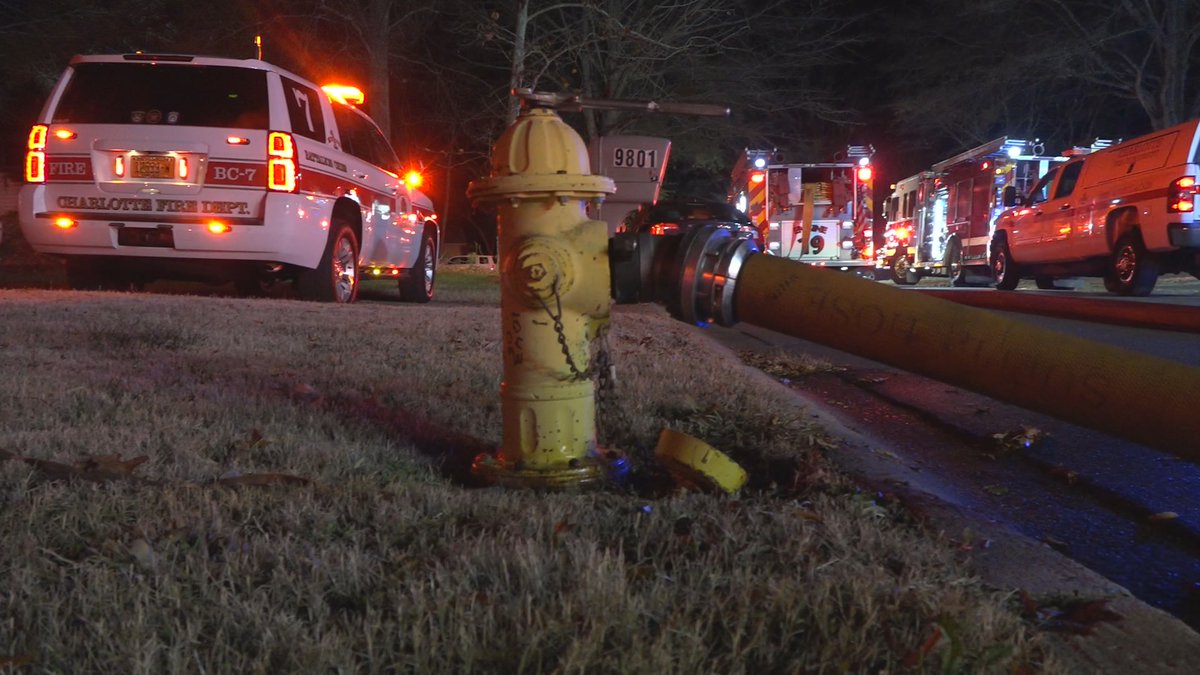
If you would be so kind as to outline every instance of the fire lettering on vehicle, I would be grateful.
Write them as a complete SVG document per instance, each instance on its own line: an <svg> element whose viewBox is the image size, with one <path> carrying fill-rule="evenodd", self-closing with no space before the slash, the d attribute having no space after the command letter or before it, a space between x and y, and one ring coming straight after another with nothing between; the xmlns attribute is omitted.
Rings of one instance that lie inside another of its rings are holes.
<svg viewBox="0 0 1200 675"><path fill-rule="evenodd" d="M175 213L197 213L227 215L253 215L249 202L238 201L199 201L195 200L104 197L60 196L57 200L57 208L65 210L88 210L114 212L127 212L131 211Z"/></svg>
<svg viewBox="0 0 1200 675"><path fill-rule="evenodd" d="M177 213L198 213L198 202L194 200L161 199L156 201L156 211L160 212Z"/></svg>
<svg viewBox="0 0 1200 675"><path fill-rule="evenodd" d="M86 177L89 173L89 165L87 161L81 160L49 160L47 169L49 175L57 178L80 177Z"/></svg>
<svg viewBox="0 0 1200 675"><path fill-rule="evenodd" d="M247 202L219 201L201 201L203 213L242 215L250 215L251 213Z"/></svg>
<svg viewBox="0 0 1200 675"><path fill-rule="evenodd" d="M153 200L147 198L93 197L61 196L57 202L59 208L66 209L78 209L120 211L153 211Z"/></svg>

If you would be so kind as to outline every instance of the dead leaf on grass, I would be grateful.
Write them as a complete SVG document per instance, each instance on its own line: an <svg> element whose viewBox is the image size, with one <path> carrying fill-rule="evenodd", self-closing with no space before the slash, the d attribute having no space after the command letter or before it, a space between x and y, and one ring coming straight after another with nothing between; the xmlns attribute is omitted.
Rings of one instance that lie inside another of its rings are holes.
<svg viewBox="0 0 1200 675"><path fill-rule="evenodd" d="M157 556L150 544L143 538L139 537L131 542L128 548L129 554L140 567L147 569L154 567L157 560Z"/></svg>
<svg viewBox="0 0 1200 675"><path fill-rule="evenodd" d="M249 457L252 452L268 447L273 442L265 438L259 429L252 429L245 439L239 439L229 443L222 463L227 466L236 464L241 460Z"/></svg>
<svg viewBox="0 0 1200 675"><path fill-rule="evenodd" d="M1123 616L1107 607L1109 599L1073 602L1065 606L1058 612L1038 626L1041 630L1082 635L1090 635L1094 633L1097 624L1104 622L1114 623L1123 620Z"/></svg>
<svg viewBox="0 0 1200 675"><path fill-rule="evenodd" d="M937 645L941 638L942 634L941 628L935 625L932 634L924 641L920 647L907 655L904 660L905 667L910 668L914 668L921 664Z"/></svg>
<svg viewBox="0 0 1200 675"><path fill-rule="evenodd" d="M63 479L80 478L99 482L119 479L130 478L136 467L147 461L149 457L141 456L125 460L118 454L88 457L69 464L27 457L19 458L50 479Z"/></svg>
<svg viewBox="0 0 1200 675"><path fill-rule="evenodd" d="M293 397L301 401L312 403L321 399L322 395L314 386L306 383L298 383L293 386L292 391Z"/></svg>
<svg viewBox="0 0 1200 675"><path fill-rule="evenodd" d="M102 480L129 477L136 468L148 460L148 456L140 456L124 460L120 453L89 457L75 463L83 477L94 480Z"/></svg>
<svg viewBox="0 0 1200 675"><path fill-rule="evenodd" d="M1163 522L1175 520L1179 518L1179 514L1171 511L1165 511L1150 515L1147 519L1150 522Z"/></svg>
<svg viewBox="0 0 1200 675"><path fill-rule="evenodd" d="M18 668L32 664L35 661L31 655L16 655L14 656L0 656L0 669Z"/></svg>
<svg viewBox="0 0 1200 675"><path fill-rule="evenodd" d="M553 537L557 539L561 535L569 531L574 528L573 524L565 520L556 522L553 533Z"/></svg>
<svg viewBox="0 0 1200 675"><path fill-rule="evenodd" d="M1006 486L998 484L993 484L989 485L985 485L983 489L990 494L997 496L1003 496L1009 494L1009 488Z"/></svg>
<svg viewBox="0 0 1200 675"><path fill-rule="evenodd" d="M248 486L259 487L285 485L309 485L312 480L302 477L288 474L276 473L253 473L238 475L228 476L217 479L217 484L222 486L231 487Z"/></svg>

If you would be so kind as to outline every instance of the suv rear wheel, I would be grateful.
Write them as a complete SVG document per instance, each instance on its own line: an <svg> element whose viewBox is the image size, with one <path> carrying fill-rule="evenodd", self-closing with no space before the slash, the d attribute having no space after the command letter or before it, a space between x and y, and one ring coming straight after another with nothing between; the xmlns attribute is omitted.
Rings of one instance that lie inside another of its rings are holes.
<svg viewBox="0 0 1200 675"><path fill-rule="evenodd" d="M314 269L302 271L297 280L297 288L300 296L307 300L342 303L353 303L357 297L359 278L358 258L359 254L359 243L354 231L345 221L334 220L330 229L330 235L324 252L318 266Z"/></svg>
<svg viewBox="0 0 1200 675"><path fill-rule="evenodd" d="M1139 233L1131 232L1121 237L1113 251L1105 278L1105 289L1120 295L1141 296L1150 294L1155 286L1160 270L1158 258L1146 250Z"/></svg>
<svg viewBox="0 0 1200 675"><path fill-rule="evenodd" d="M417 264L404 275L399 281L399 289L401 300L406 302L427 303L432 299L436 266L436 249L432 235L428 232L423 236L422 245L417 260Z"/></svg>

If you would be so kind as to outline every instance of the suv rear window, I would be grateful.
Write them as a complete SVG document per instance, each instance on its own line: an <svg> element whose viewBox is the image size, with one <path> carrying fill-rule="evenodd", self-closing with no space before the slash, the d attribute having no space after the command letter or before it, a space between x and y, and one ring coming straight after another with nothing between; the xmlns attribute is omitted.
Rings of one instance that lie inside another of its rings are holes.
<svg viewBox="0 0 1200 675"><path fill-rule="evenodd" d="M229 67L138 63L79 63L75 69L53 115L54 123L138 124L266 129L269 121L266 71Z"/></svg>

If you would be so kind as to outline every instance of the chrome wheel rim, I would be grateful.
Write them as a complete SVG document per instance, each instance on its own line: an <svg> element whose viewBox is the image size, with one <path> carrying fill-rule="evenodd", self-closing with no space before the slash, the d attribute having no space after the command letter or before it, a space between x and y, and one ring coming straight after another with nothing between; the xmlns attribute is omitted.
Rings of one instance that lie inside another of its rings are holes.
<svg viewBox="0 0 1200 675"><path fill-rule="evenodd" d="M337 302L348 302L352 299L357 277L356 257L353 244L349 238L343 236L338 239L334 248L332 263L334 295Z"/></svg>
<svg viewBox="0 0 1200 675"><path fill-rule="evenodd" d="M425 295L429 295L432 291L434 281L435 261L433 247L426 244L424 248L424 263L423 267L424 283Z"/></svg>
<svg viewBox="0 0 1200 675"><path fill-rule="evenodd" d="M1131 282L1136 272L1137 262L1137 255L1131 246L1123 246L1119 252L1115 265L1116 276L1119 282L1123 284L1127 284Z"/></svg>

